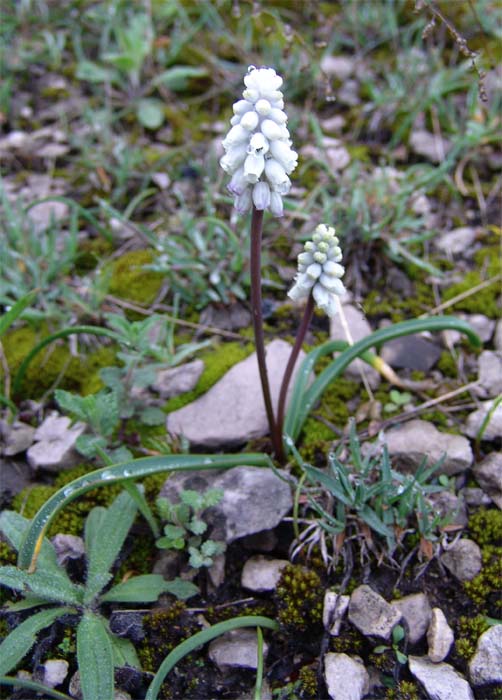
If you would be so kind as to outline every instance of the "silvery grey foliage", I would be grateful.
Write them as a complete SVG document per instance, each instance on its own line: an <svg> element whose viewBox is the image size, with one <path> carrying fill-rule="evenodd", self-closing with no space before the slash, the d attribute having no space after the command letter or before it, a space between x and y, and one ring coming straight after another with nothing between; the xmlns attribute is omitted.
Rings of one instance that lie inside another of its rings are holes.
<svg viewBox="0 0 502 700"><path fill-rule="evenodd" d="M298 271L293 288L288 292L288 296L294 300L307 299L311 292L318 307L331 317L335 316L338 310L336 297L345 294L345 288L341 280L345 270L341 264L342 254L338 239L335 234L335 229L324 224L319 224L316 229L311 240L305 243L304 250L298 257Z"/></svg>
<svg viewBox="0 0 502 700"><path fill-rule="evenodd" d="M269 209L274 216L283 216L283 204L282 197L290 191L291 182L288 176L296 167L298 155L291 147L290 134L286 126L287 116L283 110L284 106L283 93L279 90L284 80L271 68L257 68L250 66L244 80L246 86L241 99L233 105L234 115L231 120L231 128L223 142L225 154L220 161L221 168L232 175L228 188L234 196L234 206L239 213L245 213L253 203L257 210Z"/></svg>

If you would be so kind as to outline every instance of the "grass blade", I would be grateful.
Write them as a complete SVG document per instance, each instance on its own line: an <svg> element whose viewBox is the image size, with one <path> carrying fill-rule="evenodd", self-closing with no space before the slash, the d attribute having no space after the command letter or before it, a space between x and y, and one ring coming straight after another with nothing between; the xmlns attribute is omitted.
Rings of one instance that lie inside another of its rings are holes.
<svg viewBox="0 0 502 700"><path fill-rule="evenodd" d="M130 479L136 479L166 471L189 471L211 469L227 469L243 465L261 467L270 467L272 463L268 455L256 453L220 455L167 455L137 459L96 470L88 473L66 485L47 500L34 517L24 537L19 551L18 564L20 568L34 572L45 533L56 514L69 503L92 489Z"/></svg>
<svg viewBox="0 0 502 700"><path fill-rule="evenodd" d="M204 644L227 632L243 627L264 627L277 631L279 627L278 623L271 619L263 616L242 616L244 617L231 618L223 622L218 623L197 633L177 646L163 661L148 689L145 700L156 700L161 687L167 675L182 658Z"/></svg>
<svg viewBox="0 0 502 700"><path fill-rule="evenodd" d="M27 306L29 306L35 298L39 290L33 290L17 301L0 319L0 338L7 330L19 317Z"/></svg>
<svg viewBox="0 0 502 700"><path fill-rule="evenodd" d="M33 691L38 694L42 694L49 697L54 698L57 700L72 700L71 697L54 689L40 683L35 682L16 677L0 676L0 686L4 685L9 686L22 688Z"/></svg>

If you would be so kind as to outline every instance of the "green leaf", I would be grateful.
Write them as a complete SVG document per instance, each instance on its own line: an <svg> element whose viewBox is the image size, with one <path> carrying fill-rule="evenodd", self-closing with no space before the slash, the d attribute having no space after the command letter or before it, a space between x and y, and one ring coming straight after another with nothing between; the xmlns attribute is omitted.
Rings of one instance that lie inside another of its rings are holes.
<svg viewBox="0 0 502 700"><path fill-rule="evenodd" d="M89 513L85 521L84 536L85 549L88 556L95 545L95 543L98 538L103 536L103 528L104 518L106 517L107 509L102 506L95 506Z"/></svg>
<svg viewBox="0 0 502 700"><path fill-rule="evenodd" d="M177 66L168 69L159 75L152 81L152 85L155 86L162 85L168 89L176 92L186 90L189 85L189 80L195 78L202 78L207 76L207 69L198 67L177 65Z"/></svg>
<svg viewBox="0 0 502 700"><path fill-rule="evenodd" d="M129 639L118 637L110 633L109 637L112 647L115 667L129 666L141 670L141 665L133 643Z"/></svg>
<svg viewBox="0 0 502 700"><path fill-rule="evenodd" d="M77 659L83 696L83 700L113 700L114 694L114 662L112 646L108 632L102 619L90 611L86 611L83 616L77 628Z"/></svg>
<svg viewBox="0 0 502 700"><path fill-rule="evenodd" d="M189 581L176 577L175 579L164 582L166 592L167 592L181 600L185 600L195 595L199 594L199 590L196 585Z"/></svg>
<svg viewBox="0 0 502 700"><path fill-rule="evenodd" d="M100 522L101 530L100 536L93 538L90 544L90 549L88 553L88 570L85 591L84 602L88 603L99 593L110 578L109 572L123 545L125 539L134 521L137 511L136 502L125 492L121 492L109 507Z"/></svg>
<svg viewBox="0 0 502 700"><path fill-rule="evenodd" d="M159 128L164 121L165 115L165 109L162 101L152 98L143 98L138 103L136 112L139 121L145 128L153 130Z"/></svg>
<svg viewBox="0 0 502 700"><path fill-rule="evenodd" d="M107 442L106 438L101 436L84 434L78 437L75 443L75 447L80 454L88 458L92 458L102 450L106 448Z"/></svg>
<svg viewBox="0 0 502 700"><path fill-rule="evenodd" d="M5 605L8 612L19 612L41 606L48 605L52 603L52 601L45 600L34 596L26 595L23 599L16 602L8 601Z"/></svg>
<svg viewBox="0 0 502 700"><path fill-rule="evenodd" d="M139 415L141 422L149 426L154 426L163 425L166 419L166 415L164 411L157 407L148 407L142 411Z"/></svg>
<svg viewBox="0 0 502 700"><path fill-rule="evenodd" d="M145 700L156 700L161 687L167 675L181 659L196 649L219 636L235 629L246 627L264 627L276 631L280 630L277 622L269 618L261 616L242 616L244 617L231 618L223 622L218 623L195 634L180 644L167 655L157 672L148 689Z"/></svg>
<svg viewBox="0 0 502 700"><path fill-rule="evenodd" d="M392 633L392 639L394 644L397 644L404 639L405 635L405 633L404 629L401 625L397 625L393 628Z"/></svg>
<svg viewBox="0 0 502 700"><path fill-rule="evenodd" d="M110 82L114 81L116 78L116 72L112 69L104 67L97 63L87 60L82 60L77 64L76 77L78 79L93 83Z"/></svg>
<svg viewBox="0 0 502 700"><path fill-rule="evenodd" d="M369 506L365 505L357 511L359 517L367 523L371 529L380 534L386 537L393 537L393 531L389 528L381 521L373 510Z"/></svg>
<svg viewBox="0 0 502 700"><path fill-rule="evenodd" d="M200 535L204 533L207 529L207 524L201 520L194 517L188 524L188 528L192 533L196 535Z"/></svg>
<svg viewBox="0 0 502 700"><path fill-rule="evenodd" d="M41 567L35 572L30 574L26 571L10 565L8 566L0 567L0 584L22 593L28 593L35 597L39 597L47 601L74 604L80 604L82 601L82 590L68 579L66 580L62 577L55 577L52 572L47 571Z"/></svg>
<svg viewBox="0 0 502 700"><path fill-rule="evenodd" d="M36 297L38 290L35 290L30 292L18 300L0 319L0 338L8 329L21 315L25 308L31 304Z"/></svg>
<svg viewBox="0 0 502 700"><path fill-rule="evenodd" d="M54 518L66 505L82 495L100 486L110 485L128 479L136 479L168 471L194 471L216 469L228 469L241 465L243 458L241 454L221 455L201 454L197 455L164 455L138 459L89 472L66 485L47 500L32 520L19 551L19 567L35 570L41 541ZM247 453L245 460L247 465L270 468L272 463L268 455L259 453Z"/></svg>
<svg viewBox="0 0 502 700"><path fill-rule="evenodd" d="M0 676L0 686L4 685L8 686L24 688L38 694L42 694L56 700L72 700L71 697L52 688L50 688L43 684L22 678L5 676Z"/></svg>
<svg viewBox="0 0 502 700"><path fill-rule="evenodd" d="M35 643L37 634L43 629L51 625L57 619L67 613L73 612L73 608L68 608L58 607L36 613L17 626L3 641L0 645L0 675L4 675L14 668L24 657L29 651Z"/></svg>
<svg viewBox="0 0 502 700"><path fill-rule="evenodd" d="M399 664L403 665L407 663L408 657L403 653L399 650L396 649L395 652L396 658L399 663Z"/></svg>
<svg viewBox="0 0 502 700"><path fill-rule="evenodd" d="M161 594L167 592L172 593L177 590L189 594L184 597L189 597L198 593L197 587L192 584L184 589L179 584L172 581L167 581L159 574L145 574L147 575L136 576L116 585L99 598L103 602L146 603L150 603L155 602ZM178 582L184 583L180 578Z"/></svg>

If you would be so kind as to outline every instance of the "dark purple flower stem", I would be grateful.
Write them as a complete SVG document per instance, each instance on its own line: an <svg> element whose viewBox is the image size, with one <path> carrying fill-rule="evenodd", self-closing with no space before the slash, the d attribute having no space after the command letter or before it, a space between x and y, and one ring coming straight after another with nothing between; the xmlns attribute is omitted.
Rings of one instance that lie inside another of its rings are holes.
<svg viewBox="0 0 502 700"><path fill-rule="evenodd" d="M280 440L280 451L276 455L277 459L283 464L285 460L282 438L282 431L284 419L286 400L288 389L296 362L303 343L314 312L314 300L312 294L310 294L305 308L301 324L298 330L293 348L290 355L284 374L280 390L278 408L276 429Z"/></svg>
<svg viewBox="0 0 502 700"><path fill-rule="evenodd" d="M260 377L265 407L275 455L282 450L282 441L276 427L272 403L265 356L265 347L263 327L261 283L261 254L263 219L264 211L256 209L253 205L251 227L251 243L250 262L251 284L251 301L255 344Z"/></svg>

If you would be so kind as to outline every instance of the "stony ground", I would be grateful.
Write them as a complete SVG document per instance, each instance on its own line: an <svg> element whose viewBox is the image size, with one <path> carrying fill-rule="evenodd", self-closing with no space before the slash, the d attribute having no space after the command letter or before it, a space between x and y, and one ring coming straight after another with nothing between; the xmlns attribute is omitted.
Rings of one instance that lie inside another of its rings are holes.
<svg viewBox="0 0 502 700"><path fill-rule="evenodd" d="M164 594L155 605L106 606L111 632L133 641L141 666L116 669L117 697L142 699L153 674L170 649L205 626L239 615L262 614L279 621L279 632L264 631L264 682L255 694L257 631L244 628L217 639L181 661L163 686L161 698L285 698L493 699L501 697L502 371L500 180L500 6L491 0L444 2L219 2L141 3L32 0L2 7L4 82L0 90L1 222L0 303L4 312L35 287L38 294L21 319L1 338L1 505L31 518L54 491L104 462L81 438L97 437L113 461L162 454L241 452L242 465L227 472L152 477L143 483L152 508L159 493L175 504L184 490L221 489L222 499L201 513L211 539L227 547L203 566L190 565L187 550L160 549L139 517L114 568L115 583L137 573L161 573L167 580L179 576L196 583L198 593L184 603ZM283 220L264 219L264 310L273 400L302 311L286 300L302 244L320 221L336 226L343 245L347 292L341 315L331 322L316 312L304 352L329 339L357 341L385 325L422 316L452 314L469 322L482 342L476 349L457 331L405 336L376 349L384 362L384 376L365 364L353 363L316 406L298 441L299 455L272 471L246 465L246 452L271 452L250 331L248 221L234 214L218 162L233 103L248 65L273 65L284 78L290 131L300 160ZM348 506L345 530L331 534L319 524L338 514L336 499L311 483L297 487L307 464L325 471L334 451L352 484L359 479L353 441L348 438L352 418L364 458L375 460L367 485L375 485L386 449L395 472L407 476L442 460L428 482L436 491L427 496L427 523L413 511L391 542ZM45 631L16 671L78 699L80 691L75 652L75 619L67 616ZM59 557L76 581L85 575L83 523L93 505L109 506L119 487L91 491L59 514L49 532ZM80 397L115 396L85 421L67 393ZM44 338L77 326L82 330L49 343L23 368L22 362ZM25 618L2 608L0 639ZM2 564L16 561L11 547L0 542ZM2 697L29 698L30 690L9 690ZM122 341L97 335L90 327L116 332ZM2 587L3 603L14 597Z"/></svg>

